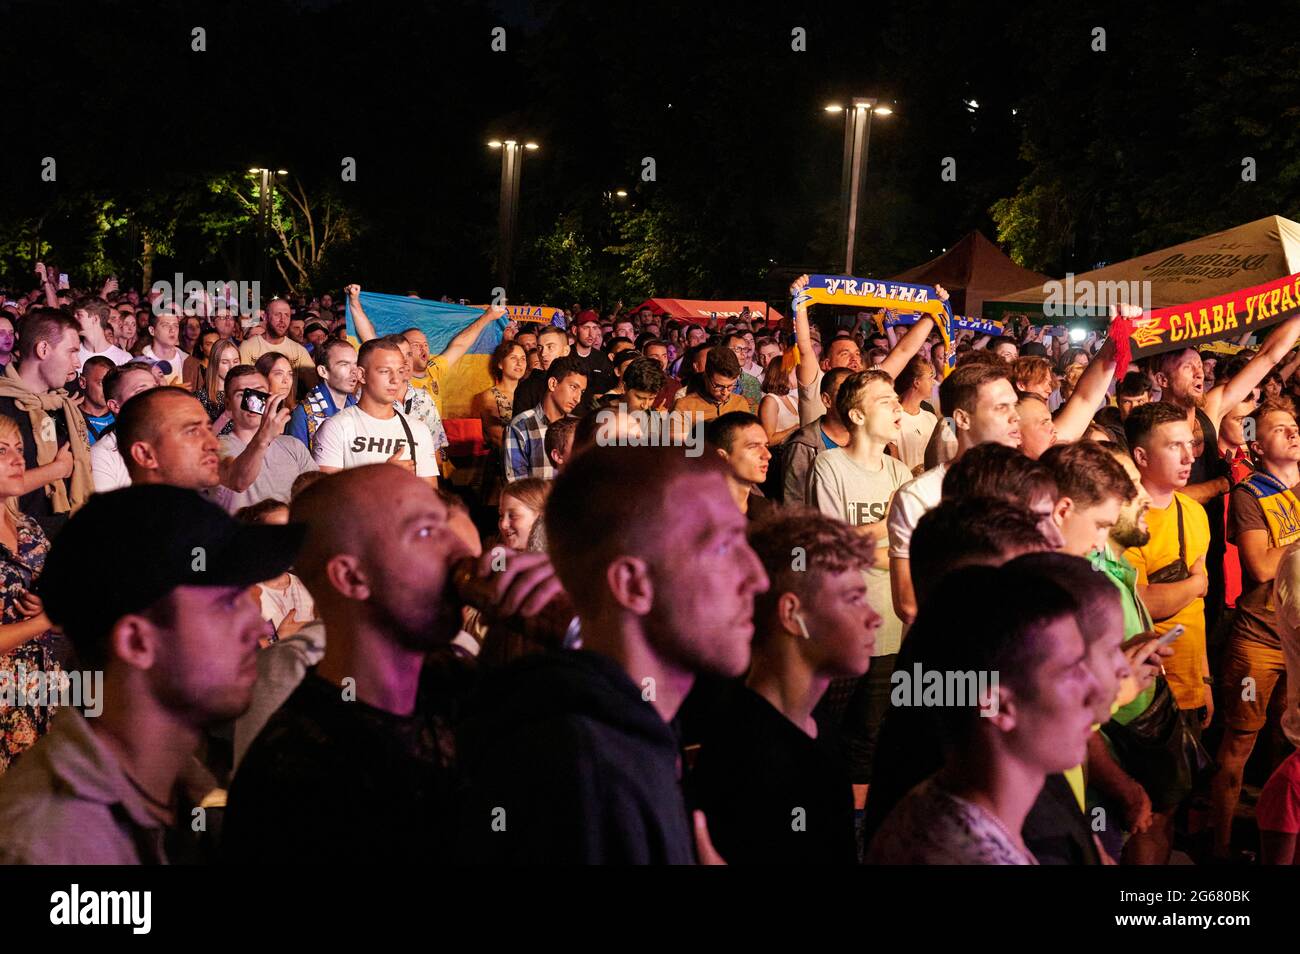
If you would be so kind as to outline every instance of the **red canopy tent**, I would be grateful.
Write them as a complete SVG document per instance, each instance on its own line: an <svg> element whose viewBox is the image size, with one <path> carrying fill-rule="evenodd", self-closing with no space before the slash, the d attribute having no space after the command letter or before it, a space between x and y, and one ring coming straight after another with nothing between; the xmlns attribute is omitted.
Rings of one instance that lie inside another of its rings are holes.
<svg viewBox="0 0 1300 954"><path fill-rule="evenodd" d="M716 317L735 318L744 307L748 307L755 320L773 325L783 320L783 316L764 302L754 301L695 300L672 298L650 298L632 311L648 308L655 314L666 314L673 318L704 325L709 323Z"/></svg>

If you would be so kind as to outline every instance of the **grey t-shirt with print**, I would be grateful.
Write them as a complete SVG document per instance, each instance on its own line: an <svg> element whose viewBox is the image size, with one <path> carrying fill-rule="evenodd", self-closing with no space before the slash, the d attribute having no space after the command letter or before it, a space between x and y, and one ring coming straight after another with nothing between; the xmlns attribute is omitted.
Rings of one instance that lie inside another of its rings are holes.
<svg viewBox="0 0 1300 954"><path fill-rule="evenodd" d="M809 483L808 503L824 513L838 518L856 527L886 521L891 500L897 489L913 478L908 468L896 458L884 456L879 470L869 471L853 460L846 448L835 448L816 456ZM868 598L872 607L883 619L877 635L875 656L897 654L901 644L904 627L893 607L887 556L888 538L883 535L878 543L877 565L867 570Z"/></svg>

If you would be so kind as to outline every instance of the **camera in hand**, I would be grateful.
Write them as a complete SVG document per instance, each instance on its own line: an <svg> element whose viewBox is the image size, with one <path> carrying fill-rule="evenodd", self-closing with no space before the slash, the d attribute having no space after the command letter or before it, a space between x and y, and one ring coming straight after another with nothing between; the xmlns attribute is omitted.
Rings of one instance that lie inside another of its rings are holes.
<svg viewBox="0 0 1300 954"><path fill-rule="evenodd" d="M241 406L243 410L260 415L264 413L270 396L269 392L248 388L243 391Z"/></svg>

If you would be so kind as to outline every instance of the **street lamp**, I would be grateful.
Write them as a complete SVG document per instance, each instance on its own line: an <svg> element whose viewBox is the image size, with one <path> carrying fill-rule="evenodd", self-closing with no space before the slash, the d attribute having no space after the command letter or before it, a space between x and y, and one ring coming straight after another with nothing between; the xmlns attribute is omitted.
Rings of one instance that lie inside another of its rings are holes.
<svg viewBox="0 0 1300 954"><path fill-rule="evenodd" d="M287 170L279 169L274 171L267 168L251 167L249 173L261 176L261 183L259 213L259 255L257 271L257 280L260 288L265 285L268 248L268 230L271 207L271 191L274 187L276 178L289 175Z"/></svg>
<svg viewBox="0 0 1300 954"><path fill-rule="evenodd" d="M879 104L876 98L855 97L849 104L830 104L824 107L826 113L845 113L845 129L841 189L841 213L845 252L844 274L853 275L856 238L862 184L866 174L872 115L885 117L893 114L892 108Z"/></svg>
<svg viewBox="0 0 1300 954"><path fill-rule="evenodd" d="M502 150L502 169L500 199L497 279L499 287L508 289L513 269L512 258L516 235L518 211L520 178L524 151L535 151L540 147L537 143L530 141L522 143L515 139L493 140L488 141L489 148Z"/></svg>

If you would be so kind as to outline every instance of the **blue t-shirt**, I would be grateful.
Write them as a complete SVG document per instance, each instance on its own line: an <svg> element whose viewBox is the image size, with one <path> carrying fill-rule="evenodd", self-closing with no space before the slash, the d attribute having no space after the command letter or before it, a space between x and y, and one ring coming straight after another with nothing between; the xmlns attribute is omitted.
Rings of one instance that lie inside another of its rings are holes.
<svg viewBox="0 0 1300 954"><path fill-rule="evenodd" d="M827 434L823 428L819 426L819 433L826 450L837 449L840 445L836 444Z"/></svg>
<svg viewBox="0 0 1300 954"><path fill-rule="evenodd" d="M115 422L115 414L108 412L100 416L84 415L84 418L88 425L88 433L89 443L93 446L100 434Z"/></svg>

